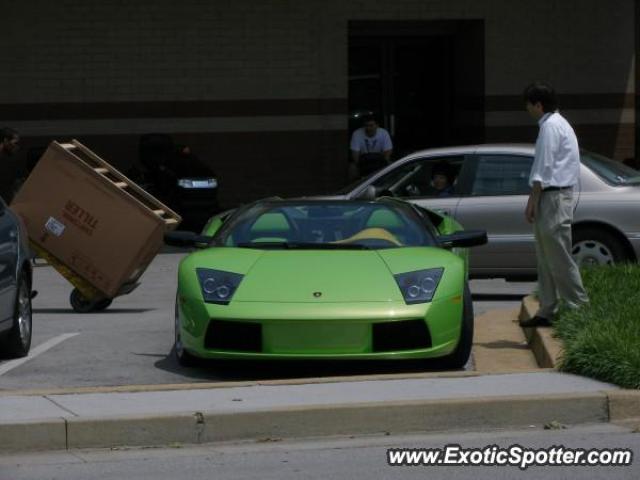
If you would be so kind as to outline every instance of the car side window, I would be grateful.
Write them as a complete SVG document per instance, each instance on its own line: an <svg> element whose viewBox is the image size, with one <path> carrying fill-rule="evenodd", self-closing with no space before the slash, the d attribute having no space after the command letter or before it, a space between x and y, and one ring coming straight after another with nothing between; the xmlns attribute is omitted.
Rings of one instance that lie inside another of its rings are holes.
<svg viewBox="0 0 640 480"><path fill-rule="evenodd" d="M526 195L530 193L529 177L533 161L532 156L520 155L481 154L474 157L475 171L471 189L471 196Z"/></svg>
<svg viewBox="0 0 640 480"><path fill-rule="evenodd" d="M419 159L402 165L376 180L373 184L376 188L377 192L381 194L388 192L396 196L406 198L422 198L455 196L460 195L457 191L457 181L464 162L464 156L449 156L445 157L436 157L425 159Z"/></svg>

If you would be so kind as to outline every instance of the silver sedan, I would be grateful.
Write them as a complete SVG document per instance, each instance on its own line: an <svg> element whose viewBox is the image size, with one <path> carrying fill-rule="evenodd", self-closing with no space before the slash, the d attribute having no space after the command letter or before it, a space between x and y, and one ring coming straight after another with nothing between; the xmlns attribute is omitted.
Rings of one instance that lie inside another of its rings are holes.
<svg viewBox="0 0 640 480"><path fill-rule="evenodd" d="M489 243L472 251L469 272L474 278L501 277L512 279L534 278L536 274L536 261L532 226L525 219L524 212L530 190L528 180L534 153L534 145L522 144L473 145L420 151L403 158L366 178L343 189L337 196L343 198L359 198L386 195L401 197L419 205L438 210L455 218L467 229L487 229ZM609 264L626 261L637 261L640 256L640 172L615 161L591 152L582 151L580 182L575 191L576 203L573 230L573 254L579 265ZM436 174L445 175L448 188L444 189L434 183Z"/></svg>

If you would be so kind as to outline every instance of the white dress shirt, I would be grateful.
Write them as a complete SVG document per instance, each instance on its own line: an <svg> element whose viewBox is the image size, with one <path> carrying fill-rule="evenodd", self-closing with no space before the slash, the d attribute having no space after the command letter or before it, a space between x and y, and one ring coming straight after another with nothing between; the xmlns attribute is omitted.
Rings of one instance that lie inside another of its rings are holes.
<svg viewBox="0 0 640 480"><path fill-rule="evenodd" d="M378 127L374 136L370 137L366 135L364 128L359 128L353 132L350 144L350 149L353 151L360 152L361 154L370 153L381 153L393 149L391 138L388 132L384 128Z"/></svg>
<svg viewBox="0 0 640 480"><path fill-rule="evenodd" d="M564 117L557 112L545 114L539 121L540 128L535 147L535 157L529 179L531 187L536 181L541 183L543 189L550 187L563 187L574 186L578 184L580 169L580 155L578 143L574 130Z"/></svg>

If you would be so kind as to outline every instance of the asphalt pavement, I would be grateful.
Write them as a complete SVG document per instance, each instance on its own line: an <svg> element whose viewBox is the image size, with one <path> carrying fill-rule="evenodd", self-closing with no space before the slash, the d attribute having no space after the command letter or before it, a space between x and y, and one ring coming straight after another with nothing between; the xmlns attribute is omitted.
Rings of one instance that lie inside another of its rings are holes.
<svg viewBox="0 0 640 480"><path fill-rule="evenodd" d="M571 479L595 480L640 479L640 465L637 460L630 466L602 467L566 466L533 466L524 472L513 466L492 467L488 466L387 466L387 448L441 448L448 444L460 444L463 448L497 445L505 448L515 444L527 447L544 448L561 445L570 448L622 448L640 451L640 434L608 424L554 430L531 428L526 430L399 436L377 436L343 439L307 440L292 442L280 442L269 439L239 444L186 447L179 445L164 449L131 449L97 450L21 455L0 455L0 480L104 480L109 479L148 480L173 480L177 478L187 478L191 480L230 479L265 479L292 480L311 479L336 480L407 479L485 480L527 478L542 480Z"/></svg>
<svg viewBox="0 0 640 480"><path fill-rule="evenodd" d="M118 298L109 309L102 313L78 314L72 311L68 300L71 287L55 270L48 266L35 267L34 286L40 293L34 300L34 333L31 356L18 362L0 360L0 389L19 389L181 383L244 380L414 372L425 370L425 365L407 362L325 363L268 364L262 363L208 363L198 368L184 368L178 365L172 354L173 334L173 316L177 266L184 253L164 253L156 258L143 277L141 286L130 295ZM533 283L509 283L499 280L473 281L471 285L476 316L496 308L517 308L522 297L533 290ZM466 369L474 369L472 360Z"/></svg>

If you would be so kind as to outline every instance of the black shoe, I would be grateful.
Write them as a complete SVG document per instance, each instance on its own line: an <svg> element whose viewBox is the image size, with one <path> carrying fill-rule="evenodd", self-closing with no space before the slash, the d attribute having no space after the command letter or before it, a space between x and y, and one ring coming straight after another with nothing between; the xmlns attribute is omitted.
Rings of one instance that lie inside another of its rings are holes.
<svg viewBox="0 0 640 480"><path fill-rule="evenodd" d="M551 321L548 319L537 315L527 320L520 320L519 324L522 327L547 327L551 326Z"/></svg>

